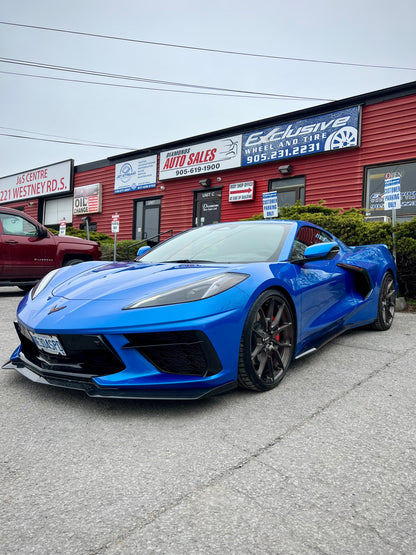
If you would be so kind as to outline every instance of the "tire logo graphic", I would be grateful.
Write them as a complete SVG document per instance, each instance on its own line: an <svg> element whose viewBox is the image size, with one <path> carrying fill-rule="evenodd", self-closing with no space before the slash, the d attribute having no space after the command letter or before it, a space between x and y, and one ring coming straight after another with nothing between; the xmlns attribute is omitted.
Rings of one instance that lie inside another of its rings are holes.
<svg viewBox="0 0 416 555"><path fill-rule="evenodd" d="M131 165L132 164L126 163L121 167L119 177L123 183L128 183L131 178L135 173Z"/></svg>
<svg viewBox="0 0 416 555"><path fill-rule="evenodd" d="M354 127L346 126L329 135L325 143L325 151L327 151L344 148L355 146L357 145L357 131Z"/></svg>

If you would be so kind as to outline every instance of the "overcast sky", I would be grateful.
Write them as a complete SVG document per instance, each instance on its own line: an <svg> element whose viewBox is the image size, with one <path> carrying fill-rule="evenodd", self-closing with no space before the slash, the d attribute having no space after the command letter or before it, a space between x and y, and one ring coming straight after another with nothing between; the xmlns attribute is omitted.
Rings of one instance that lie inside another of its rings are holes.
<svg viewBox="0 0 416 555"><path fill-rule="evenodd" d="M14 0L0 2L0 18L2 22L72 31L67 33L0 24L1 64L0 177L72 158L76 165L102 159L117 154L192 136L416 80L416 0L351 0L344 2L333 0L160 0L152 2L139 0ZM197 48L261 55L250 56L201 50ZM87 34L133 39L129 41L87 36ZM79 72L38 67L46 65L75 69ZM98 72L125 77L118 79L94 75ZM48 141L62 141L100 145L90 146ZM359 64L384 67L362 67L347 64ZM290 98L273 98L272 95L284 95ZM297 61L292 58L315 61Z"/></svg>

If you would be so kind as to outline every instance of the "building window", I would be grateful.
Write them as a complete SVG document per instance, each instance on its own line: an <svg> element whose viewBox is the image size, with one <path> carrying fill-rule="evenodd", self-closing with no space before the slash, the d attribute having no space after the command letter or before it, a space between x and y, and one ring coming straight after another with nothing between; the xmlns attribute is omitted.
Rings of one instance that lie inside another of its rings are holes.
<svg viewBox="0 0 416 555"><path fill-rule="evenodd" d="M391 210L384 210L384 189L386 180L393 178L397 178L400 185L401 197L401 208L396 211L398 220L409 220L416 216L416 161L410 162L401 162L380 166L365 169L365 191L364 196L367 215L373 217L391 217Z"/></svg>
<svg viewBox="0 0 416 555"><path fill-rule="evenodd" d="M294 177L270 180L268 190L271 191L277 191L278 207L286 206L293 206L298 200L303 205L305 201L305 176L297 176Z"/></svg>
<svg viewBox="0 0 416 555"><path fill-rule="evenodd" d="M152 198L135 201L135 214L134 235L134 239L146 239L151 246L159 242L160 224L161 198Z"/></svg>
<svg viewBox="0 0 416 555"><path fill-rule="evenodd" d="M44 225L58 229L59 227L59 223L64 217L68 225L72 223L73 213L73 196L70 197L63 197L49 200L45 200L44 207L44 212L43 221Z"/></svg>

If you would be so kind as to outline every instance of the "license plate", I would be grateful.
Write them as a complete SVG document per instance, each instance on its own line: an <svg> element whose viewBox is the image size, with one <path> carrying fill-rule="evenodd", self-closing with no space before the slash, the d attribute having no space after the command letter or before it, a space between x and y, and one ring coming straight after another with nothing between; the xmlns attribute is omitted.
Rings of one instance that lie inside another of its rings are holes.
<svg viewBox="0 0 416 555"><path fill-rule="evenodd" d="M55 355L66 356L66 353L57 337L53 335L39 334L31 332L32 339L38 348L39 349L47 353Z"/></svg>

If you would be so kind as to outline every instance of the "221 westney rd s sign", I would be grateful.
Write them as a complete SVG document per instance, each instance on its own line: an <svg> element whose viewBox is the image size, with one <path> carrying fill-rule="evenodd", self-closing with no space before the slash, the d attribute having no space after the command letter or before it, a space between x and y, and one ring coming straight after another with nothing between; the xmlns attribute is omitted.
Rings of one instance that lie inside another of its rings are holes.
<svg viewBox="0 0 416 555"><path fill-rule="evenodd" d="M350 108L280 125L263 129L243 135L242 166L246 166L329 151L359 146L360 106Z"/></svg>
<svg viewBox="0 0 416 555"><path fill-rule="evenodd" d="M36 197L42 197L65 192L71 192L73 160L68 160L59 163L27 171L0 179L0 203L24 200Z"/></svg>

